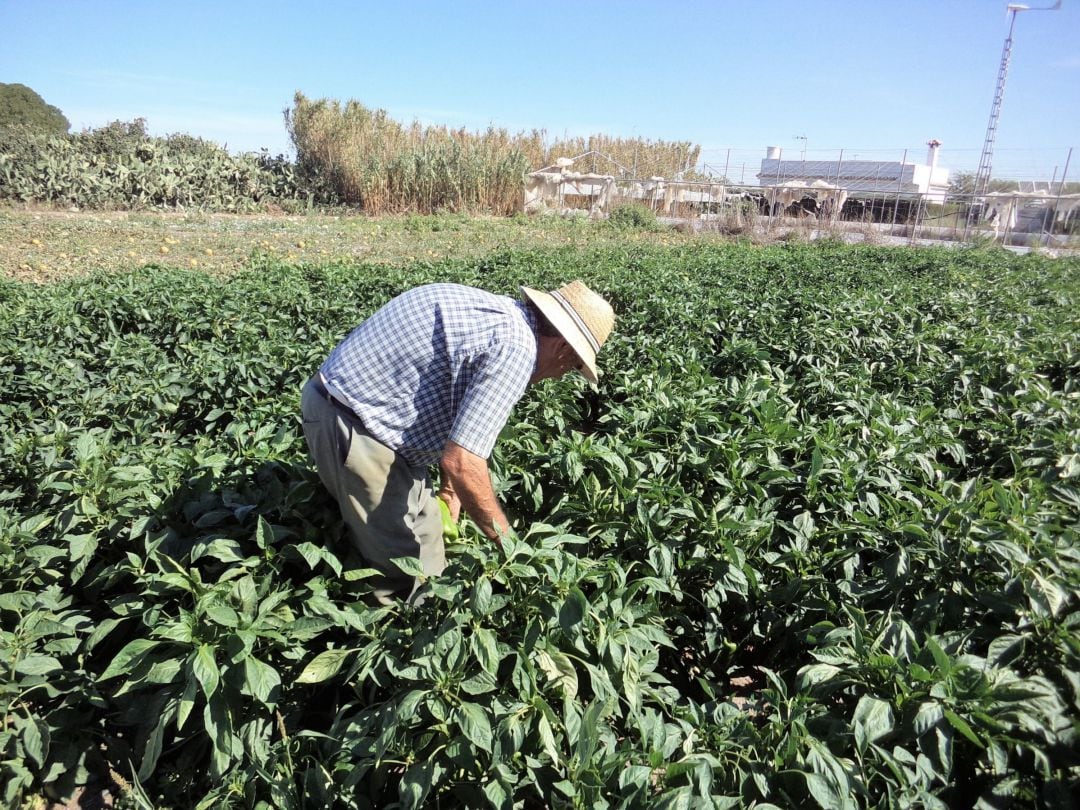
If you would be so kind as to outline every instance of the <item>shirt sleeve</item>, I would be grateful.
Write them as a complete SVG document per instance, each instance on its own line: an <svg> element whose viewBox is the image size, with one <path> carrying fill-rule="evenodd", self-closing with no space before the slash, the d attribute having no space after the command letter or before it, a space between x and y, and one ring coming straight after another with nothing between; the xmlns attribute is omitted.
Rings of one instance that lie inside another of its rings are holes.
<svg viewBox="0 0 1080 810"><path fill-rule="evenodd" d="M504 426L513 407L523 394L534 370L535 352L516 342L497 343L474 358L472 372L461 403L454 420L449 439L470 452L485 459L490 456L498 435Z"/></svg>

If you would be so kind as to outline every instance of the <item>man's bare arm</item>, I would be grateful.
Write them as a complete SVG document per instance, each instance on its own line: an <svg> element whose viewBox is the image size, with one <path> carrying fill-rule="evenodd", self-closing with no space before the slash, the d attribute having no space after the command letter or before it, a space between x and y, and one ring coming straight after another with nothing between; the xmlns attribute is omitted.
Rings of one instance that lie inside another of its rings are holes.
<svg viewBox="0 0 1080 810"><path fill-rule="evenodd" d="M500 534L509 532L509 525L492 487L486 459L476 455L452 441L447 441L440 464L444 480L439 495L446 498L453 514L456 501L461 505L485 535L497 542Z"/></svg>

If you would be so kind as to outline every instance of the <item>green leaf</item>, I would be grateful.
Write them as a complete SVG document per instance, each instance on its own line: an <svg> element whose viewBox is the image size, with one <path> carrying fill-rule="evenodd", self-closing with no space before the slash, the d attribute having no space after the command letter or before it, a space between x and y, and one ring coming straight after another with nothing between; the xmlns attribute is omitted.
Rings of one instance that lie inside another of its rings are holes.
<svg viewBox="0 0 1080 810"><path fill-rule="evenodd" d="M53 522L55 516L40 514L28 518L20 522L17 530L19 534L34 535Z"/></svg>
<svg viewBox="0 0 1080 810"><path fill-rule="evenodd" d="M206 512L198 517L194 524L198 528L209 528L217 526L226 521L234 518L232 510L226 509L214 509ZM257 543L261 549L265 547L265 543L259 540L260 536L257 531L256 538Z"/></svg>
<svg viewBox="0 0 1080 810"><path fill-rule="evenodd" d="M36 675L44 675L62 669L61 663L54 657L47 655L34 653L27 656L19 660L15 667L16 673L29 676Z"/></svg>
<svg viewBox="0 0 1080 810"><path fill-rule="evenodd" d="M132 641L119 651L114 659L102 674L98 677L98 681L104 681L114 677L132 672L144 659L150 652L163 645L163 642L140 638Z"/></svg>
<svg viewBox="0 0 1080 810"><path fill-rule="evenodd" d="M234 750L238 742L233 732L233 719L224 695L220 693L209 699L204 709L203 718L207 736L211 741L213 746L211 775L218 779L226 772L233 756Z"/></svg>
<svg viewBox="0 0 1080 810"><path fill-rule="evenodd" d="M890 704L885 701L866 695L861 698L856 707L853 719L854 723L856 744L858 751L863 754L869 744L875 742L890 732L893 727L893 717Z"/></svg>
<svg viewBox="0 0 1080 810"><path fill-rule="evenodd" d="M239 626L240 618L233 608L220 602L214 602L205 609L205 615L215 623L224 627L231 628L235 628Z"/></svg>
<svg viewBox="0 0 1080 810"><path fill-rule="evenodd" d="M484 672L480 672L472 676L461 681L459 687L463 693L474 696L488 693L496 690L498 685L494 677Z"/></svg>
<svg viewBox="0 0 1080 810"><path fill-rule="evenodd" d="M192 672L199 683L205 696L209 700L217 690L220 679L220 675L213 648L208 644L202 644L193 655L191 662Z"/></svg>
<svg viewBox="0 0 1080 810"><path fill-rule="evenodd" d="M815 522L809 511L805 511L794 517L793 524L798 534L802 537L808 539L812 537L816 529Z"/></svg>
<svg viewBox="0 0 1080 810"><path fill-rule="evenodd" d="M353 582L383 575L378 569L367 567L345 570L343 574L344 581Z"/></svg>
<svg viewBox="0 0 1080 810"><path fill-rule="evenodd" d="M559 748L556 742L552 727L546 715L540 714L537 727L541 742L544 750L553 763L557 765L561 764L562 758Z"/></svg>
<svg viewBox="0 0 1080 810"><path fill-rule="evenodd" d="M189 674L184 690L178 703L177 714L177 723L176 727L178 732L182 730L194 706L198 690L198 685L193 676ZM188 667L192 666L189 661Z"/></svg>
<svg viewBox="0 0 1080 810"><path fill-rule="evenodd" d="M476 628L473 633L473 650L483 670L492 676L496 676L500 660L495 633L485 628Z"/></svg>
<svg viewBox="0 0 1080 810"><path fill-rule="evenodd" d="M559 611L559 620L563 631L569 638L575 638L581 633L578 627L587 615L588 609L588 601L582 592L576 587L571 587Z"/></svg>
<svg viewBox="0 0 1080 810"><path fill-rule="evenodd" d="M276 702L272 697L275 690L279 688L281 683L279 674L274 668L252 656L244 658L245 684L248 692L265 705L272 708Z"/></svg>
<svg viewBox="0 0 1080 810"><path fill-rule="evenodd" d="M98 548L98 539L96 535L89 534L85 535L68 536L70 555L73 565L71 576L72 581L77 581L85 571L91 558Z"/></svg>
<svg viewBox="0 0 1080 810"><path fill-rule="evenodd" d="M925 642L925 649L929 650L937 667L943 675L951 672L953 668L952 659L943 650L934 637L928 636Z"/></svg>
<svg viewBox="0 0 1080 810"><path fill-rule="evenodd" d="M619 788L626 796L626 788L634 788L634 794L641 796L647 790L651 788L654 774L653 768L642 765L629 765L619 771Z"/></svg>
<svg viewBox="0 0 1080 810"><path fill-rule="evenodd" d="M422 806L432 786L432 777L435 765L434 761L427 760L411 765L402 776L399 785L399 802L403 810L416 810Z"/></svg>
<svg viewBox="0 0 1080 810"><path fill-rule="evenodd" d="M991 666L1000 667L1008 666L1024 653L1025 637L1021 635L1010 635L997 636L989 645L986 657L987 661Z"/></svg>
<svg viewBox="0 0 1080 810"><path fill-rule="evenodd" d="M153 480L154 476L152 471L148 468L142 465L136 465L136 466L120 467L115 468L110 472L114 480L121 483L139 483Z"/></svg>
<svg viewBox="0 0 1080 810"><path fill-rule="evenodd" d="M823 810L844 810L846 805L843 799L825 777L817 773L804 773L807 787L812 797Z"/></svg>
<svg viewBox="0 0 1080 810"><path fill-rule="evenodd" d="M536 662L541 669L548 677L550 681L560 687L566 697L573 698L577 695L578 680L576 671L571 660L563 652L553 649L545 650L541 649L536 651Z"/></svg>
<svg viewBox="0 0 1080 810"><path fill-rule="evenodd" d="M501 810L512 807L511 795L500 781L494 779L484 784L483 791L488 801L492 807Z"/></svg>
<svg viewBox="0 0 1080 810"><path fill-rule="evenodd" d="M310 641L326 630L334 626L334 622L328 619L320 617L301 617L288 625L285 629L290 639L302 642Z"/></svg>
<svg viewBox="0 0 1080 810"><path fill-rule="evenodd" d="M76 458L80 461L88 461L98 454L98 444L94 435L88 432L83 432L79 436L75 444Z"/></svg>
<svg viewBox="0 0 1080 810"><path fill-rule="evenodd" d="M243 562L244 558L240 544L229 538L216 538L207 544L197 544L192 550L190 559L193 562L206 556L225 563Z"/></svg>
<svg viewBox="0 0 1080 810"><path fill-rule="evenodd" d="M275 536L272 528L262 515L258 515L256 529L254 538L257 546L260 550L264 550L275 541Z"/></svg>
<svg viewBox="0 0 1080 810"><path fill-rule="evenodd" d="M21 728L23 748L29 758L40 768L44 767L50 749L50 736L48 724L36 717L31 717L22 722Z"/></svg>
<svg viewBox="0 0 1080 810"><path fill-rule="evenodd" d="M933 702L923 702L919 707L913 719L913 726L917 734L922 735L938 725L945 715L940 704Z"/></svg>
<svg viewBox="0 0 1080 810"><path fill-rule="evenodd" d="M153 728L147 737L145 746L143 749L138 775L138 780L145 781L149 780L155 770L161 753L165 727L169 716L163 712L158 718Z"/></svg>
<svg viewBox="0 0 1080 810"><path fill-rule="evenodd" d="M344 648L326 650L318 655L308 663L297 679L295 683L308 684L318 683L328 680L338 673L346 659L357 652L357 649Z"/></svg>
<svg viewBox="0 0 1080 810"><path fill-rule="evenodd" d="M419 559L415 557L399 557L391 559L391 562L401 570L405 574L422 579L426 578L425 572Z"/></svg>
<svg viewBox="0 0 1080 810"><path fill-rule="evenodd" d="M978 737L968 723L951 709L944 708L944 716L951 726L963 736L979 748L983 748L984 744Z"/></svg>
<svg viewBox="0 0 1080 810"><path fill-rule="evenodd" d="M563 779L553 783L553 787L569 799L574 799L578 794L578 789L571 781ZM672 810L691 810L687 804L675 804Z"/></svg>
<svg viewBox="0 0 1080 810"><path fill-rule="evenodd" d="M479 748L490 753L493 740L490 720L485 710L479 705L472 703L461 703L457 711L457 721L465 737L472 743Z"/></svg>
<svg viewBox="0 0 1080 810"><path fill-rule="evenodd" d="M492 587L490 579L487 575L481 575L477 580L473 587L471 599L474 612L479 615L484 616L488 614L491 609L492 593Z"/></svg>
<svg viewBox="0 0 1080 810"><path fill-rule="evenodd" d="M623 693L633 712L639 712L641 707L640 674L640 668L637 656L632 653L623 657L622 668L622 679Z"/></svg>
<svg viewBox="0 0 1080 810"><path fill-rule="evenodd" d="M591 761L599 738L599 732L603 719L610 710L610 705L603 701L593 700L586 710L582 720L580 732L576 741L575 755L579 764L584 768Z"/></svg>
<svg viewBox="0 0 1080 810"><path fill-rule="evenodd" d="M317 571L320 562L325 562L336 574L340 575L342 571L342 566L340 560L334 555L330 553L325 549L310 542L304 542L295 546L296 550L304 559L312 571Z"/></svg>
<svg viewBox="0 0 1080 810"><path fill-rule="evenodd" d="M146 679L149 683L167 684L172 683L178 679L184 663L179 659L166 659L154 663L147 672Z"/></svg>
<svg viewBox="0 0 1080 810"><path fill-rule="evenodd" d="M916 682L930 682L934 680L933 674L920 664L912 662L908 667L909 678Z"/></svg>
<svg viewBox="0 0 1080 810"><path fill-rule="evenodd" d="M117 618L109 618L97 623L84 643L84 649L87 651L92 651L125 619Z"/></svg>
<svg viewBox="0 0 1080 810"><path fill-rule="evenodd" d="M798 672L800 688L804 689L809 686L831 680L835 677L842 671L840 667L832 664L824 663L819 663L802 667Z"/></svg>
<svg viewBox="0 0 1080 810"><path fill-rule="evenodd" d="M604 666L596 666L589 664L587 669L592 690L597 699L604 700L615 697L619 694L614 686L606 669Z"/></svg>

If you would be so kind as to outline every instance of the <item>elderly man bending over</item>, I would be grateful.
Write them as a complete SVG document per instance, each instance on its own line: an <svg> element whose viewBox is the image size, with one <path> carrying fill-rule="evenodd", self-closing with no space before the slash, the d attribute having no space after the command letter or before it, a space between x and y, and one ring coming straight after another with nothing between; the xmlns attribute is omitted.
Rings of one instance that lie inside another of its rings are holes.
<svg viewBox="0 0 1080 810"><path fill-rule="evenodd" d="M456 284L427 284L399 295L354 329L332 352L302 391L303 432L322 481L338 502L352 543L368 565L382 573L374 582L374 596L383 605L411 595L417 583L390 561L399 557L417 557L427 575L439 574L445 566L440 508L431 487L427 467L437 461L442 471L439 492L455 521L463 508L485 534L496 542L510 527L492 487L487 462L499 432L528 385L576 369L590 381L597 382L596 355L615 324L611 305L578 280L549 293L522 287L522 301Z"/></svg>

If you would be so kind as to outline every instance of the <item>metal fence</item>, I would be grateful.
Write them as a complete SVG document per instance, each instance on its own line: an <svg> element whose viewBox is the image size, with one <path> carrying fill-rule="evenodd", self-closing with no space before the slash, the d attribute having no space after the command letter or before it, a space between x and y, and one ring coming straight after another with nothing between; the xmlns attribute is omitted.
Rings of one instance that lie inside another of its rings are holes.
<svg viewBox="0 0 1080 810"><path fill-rule="evenodd" d="M1007 185L1011 190L1026 191L1039 187L1056 186L1062 182L1080 182L1080 167L1071 155L1072 147L1046 148L999 148L995 149L992 179L995 186ZM927 154L927 146L874 150L853 148L818 149L787 145L777 147L784 161L822 162L842 166L861 161L922 163ZM767 157L767 147L755 148L723 147L701 149L697 168L707 176L728 179L731 183L743 185L759 185L758 175L762 160ZM973 179L977 171L981 151L979 147L952 149L946 143L938 150L938 166L949 171L952 179L965 174Z"/></svg>
<svg viewBox="0 0 1080 810"><path fill-rule="evenodd" d="M525 201L526 210L545 208L606 216L616 206L631 203L646 205L667 222L730 233L803 231L834 234L841 237L920 241L991 239L1012 246L1080 248L1080 182L1069 180L1071 149L1060 152L1060 163L1049 166L1048 176L1007 179L996 174L989 193L976 195L956 182L957 177L970 180L975 172L946 166L950 153L935 154L933 145L924 164L908 150L887 151L821 150L702 150L707 160L676 178L640 177L629 171L606 175L568 165L529 177ZM1045 149L1037 155L1026 154L1027 166L1049 157Z"/></svg>

